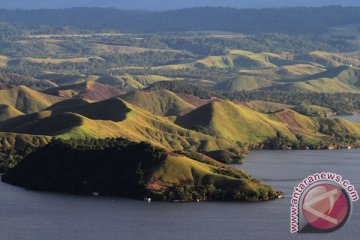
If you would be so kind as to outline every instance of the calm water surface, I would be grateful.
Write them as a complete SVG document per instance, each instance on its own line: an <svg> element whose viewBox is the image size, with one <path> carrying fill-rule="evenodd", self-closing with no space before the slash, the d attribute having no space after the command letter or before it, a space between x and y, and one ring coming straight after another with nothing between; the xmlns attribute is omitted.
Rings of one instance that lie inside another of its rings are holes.
<svg viewBox="0 0 360 240"><path fill-rule="evenodd" d="M195 239L232 239L355 239L359 239L360 233L360 202L355 202L353 214L348 224L338 231L334 233L323 235L290 235L289 230L289 198L261 203L188 203L183 204L167 203L147 203L140 201L116 198L84 197L34 192L0 183L0 240L109 240L144 239L148 240ZM257 151L250 154L246 162L242 167L250 173L266 181L287 194L291 194L291 189L301 180L310 174L320 171L334 171L349 179L360 191L360 179L359 175L360 165L360 150L341 150L337 151Z"/></svg>
<svg viewBox="0 0 360 240"><path fill-rule="evenodd" d="M330 118L341 118L345 119L349 121L358 122L360 122L360 115L342 115L338 116L335 116Z"/></svg>

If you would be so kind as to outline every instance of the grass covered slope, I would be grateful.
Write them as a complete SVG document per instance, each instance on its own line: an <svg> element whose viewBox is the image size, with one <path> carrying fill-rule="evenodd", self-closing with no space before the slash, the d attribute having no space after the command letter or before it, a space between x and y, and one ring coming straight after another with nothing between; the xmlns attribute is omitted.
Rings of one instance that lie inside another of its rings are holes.
<svg viewBox="0 0 360 240"><path fill-rule="evenodd" d="M164 116L177 116L182 115L196 108L195 107L182 99L174 93L167 90L155 90L151 91L146 91L136 92L130 93L120 97L130 103L142 109L144 109L154 114Z"/></svg>
<svg viewBox="0 0 360 240"><path fill-rule="evenodd" d="M273 102L265 101L255 100L253 101L243 102L239 102L239 104L243 105L256 111L263 113L274 113L285 109L289 109L295 107L291 105L290 105Z"/></svg>
<svg viewBox="0 0 360 240"><path fill-rule="evenodd" d="M264 114L253 110L247 107L228 101L223 101L217 100L198 108L187 114L177 119L176 123L183 127L237 142L256 145L264 143L266 148L272 148L266 143L281 140L285 143L281 144L280 148L286 147L303 148L307 145L313 148L324 148L330 145L345 147L348 144L357 146L359 143L360 131L358 130L360 124L341 120L333 120L324 118L310 117L300 114L288 108L280 109L276 112L269 114Z"/></svg>
<svg viewBox="0 0 360 240"><path fill-rule="evenodd" d="M197 199L206 200L266 200L277 197L279 193L274 191L270 186L253 179L241 170L219 164L217 166L203 163L177 154L169 153L145 143L136 143L123 139L107 139L101 140L88 139L67 141L59 140L54 140L49 144L26 157L19 165L12 169L1 179L5 182L24 187L28 189L44 191L55 191L76 194L90 194L95 191L103 195L113 195L139 198L150 197L163 201L180 200L192 201Z"/></svg>
<svg viewBox="0 0 360 240"><path fill-rule="evenodd" d="M158 116L126 102L118 98L114 98L94 103L89 103L85 101L74 104L69 104L69 101L73 102L75 100L68 100L63 103L59 103L44 111L38 113L22 116L0 123L0 131L52 136L63 138L78 138L91 137L95 138L116 137L124 137L134 141L146 141L152 144L163 148L175 150L198 151L208 152L217 150L236 149L240 150L236 144L230 141L182 128L171 121L166 117Z"/></svg>
<svg viewBox="0 0 360 240"><path fill-rule="evenodd" d="M26 113L31 113L40 111L63 99L59 97L49 95L41 93L24 86L15 87L10 89L0 90L0 104L11 106L21 112Z"/></svg>
<svg viewBox="0 0 360 240"><path fill-rule="evenodd" d="M244 143L258 143L263 141L268 138L275 137L277 132L281 132L285 135L293 139L293 135L285 125L271 118L267 115L260 113L246 107L227 101L216 100L195 110L184 116L177 119L176 123L184 127L201 131L234 141L238 141Z"/></svg>
<svg viewBox="0 0 360 240"><path fill-rule="evenodd" d="M328 67L338 67L342 65L349 65L360 66L360 61L357 59L347 57L341 54L321 51L315 51L305 54L295 55L294 59L297 60L314 62Z"/></svg>
<svg viewBox="0 0 360 240"><path fill-rule="evenodd" d="M82 99L98 101L103 100L123 94L123 92L111 86L98 83L94 81L90 81L81 83L54 88L46 90L45 93L52 95L55 95L60 97L71 98L82 98Z"/></svg>
<svg viewBox="0 0 360 240"><path fill-rule="evenodd" d="M4 121L14 117L20 116L25 114L21 112L15 108L7 105L1 105L0 103L0 121Z"/></svg>

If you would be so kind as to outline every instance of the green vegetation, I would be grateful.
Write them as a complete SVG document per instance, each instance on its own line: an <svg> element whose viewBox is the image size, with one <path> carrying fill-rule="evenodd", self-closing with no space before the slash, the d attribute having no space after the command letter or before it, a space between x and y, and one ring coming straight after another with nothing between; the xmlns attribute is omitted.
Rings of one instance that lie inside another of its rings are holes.
<svg viewBox="0 0 360 240"><path fill-rule="evenodd" d="M0 172L4 172L11 168L15 167L23 158L34 150L45 145L50 141L50 137L29 135L8 133L0 133Z"/></svg>
<svg viewBox="0 0 360 240"><path fill-rule="evenodd" d="M2 181L21 186L31 190L54 191L76 194L90 194L97 191L102 195L112 195L138 198L151 197L157 200L165 201L180 200L184 201L205 200L251 201L268 200L277 197L280 193L273 190L270 186L252 178L241 170L222 165L217 166L201 163L186 157L177 154L167 153L146 143L136 143L123 139L106 139L100 140L87 139L83 140L54 140L44 147L30 154L18 165L2 177Z"/></svg>
<svg viewBox="0 0 360 240"><path fill-rule="evenodd" d="M121 182L120 189L113 189L104 182L106 175L95 172L96 181L83 185L91 177L86 175L70 176L64 171L57 180L46 174L38 179L26 177L30 185L19 183L30 188L81 193L95 192L99 182L106 194L141 196L145 194L161 200L190 200L197 199L235 200L267 199L273 197L271 190L240 171L227 167L221 163L241 163L250 149L313 149L353 147L360 146L360 124L341 120L333 120L325 117L338 114L354 114L360 112L360 45L357 27L360 23L360 8L325 7L321 8L298 8L243 10L227 8L197 8L166 12L131 12L114 9L82 8L55 10L0 10L0 171L14 168L25 156L29 164L12 171L15 175L32 164L39 164L55 171L60 170L46 162L50 150L59 151L59 159L54 159L55 163L61 165L61 150L74 154L74 162L64 162L63 167L74 167L77 171L94 173L100 156L108 159L110 165L102 166L112 180ZM140 159L124 167L135 149L146 157L155 161L142 170L148 179L138 186L137 164L146 164ZM69 187L52 189L50 184L62 178L69 180ZM110 171L113 163L120 171L129 170L126 180ZM86 162L79 152L93 157L90 167L71 165ZM124 153L124 162L114 162L109 155ZM55 139L50 145L26 157L29 153L49 142L51 138ZM35 162L35 156L44 156L43 160ZM149 155L149 151L160 156Z"/></svg>
<svg viewBox="0 0 360 240"><path fill-rule="evenodd" d="M182 115L196 108L179 97L175 94L167 90L156 90L154 91L150 91L134 92L120 97L130 103L134 105L150 112L156 115L167 116L177 116Z"/></svg>
<svg viewBox="0 0 360 240"><path fill-rule="evenodd" d="M278 90L274 91L246 91L238 92L230 94L225 94L225 97L232 99L235 99L243 101L249 101L256 100L269 101L286 104L293 105L304 105L302 104L319 106L330 109L335 113L339 115L343 115L357 113L360 109L360 94L340 93L317 93L298 91L281 91Z"/></svg>

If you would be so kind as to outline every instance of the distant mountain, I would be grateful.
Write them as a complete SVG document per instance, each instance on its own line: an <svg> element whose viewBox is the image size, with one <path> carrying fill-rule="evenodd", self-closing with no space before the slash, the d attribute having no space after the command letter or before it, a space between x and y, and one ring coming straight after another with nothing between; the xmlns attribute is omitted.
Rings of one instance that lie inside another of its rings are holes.
<svg viewBox="0 0 360 240"><path fill-rule="evenodd" d="M360 6L360 2L356 0L305 0L299 1L277 0L201 0L194 1L190 0L175 1L169 0L34 0L30 1L26 0L13 0L11 1L1 1L0 8L20 8L27 9L50 8L85 7L114 7L122 9L163 10L186 8L205 6L226 6L240 8L268 8L273 7L306 6L322 6L331 5L354 6Z"/></svg>
<svg viewBox="0 0 360 240"><path fill-rule="evenodd" d="M156 12L121 10L113 8L77 8L45 10L10 10L0 9L0 21L15 24L27 28L33 28L34 26L45 25L56 28L67 26L71 26L79 29L97 31L105 29L131 33L142 32L167 32L190 31L220 31L250 33L264 33L273 32L291 34L297 33L308 34L314 33L321 34L328 31L331 27L360 23L360 7L348 7L332 6L334 7L310 8L253 9L218 8L212 7L192 8L172 11ZM7 62L2 60L3 66Z"/></svg>

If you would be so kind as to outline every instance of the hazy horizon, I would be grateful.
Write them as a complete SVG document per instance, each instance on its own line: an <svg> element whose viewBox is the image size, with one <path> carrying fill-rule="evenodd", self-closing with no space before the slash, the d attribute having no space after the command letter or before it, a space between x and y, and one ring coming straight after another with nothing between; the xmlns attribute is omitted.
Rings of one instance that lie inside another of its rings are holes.
<svg viewBox="0 0 360 240"><path fill-rule="evenodd" d="M335 5L350 6L360 6L360 2L356 0L318 0L314 1L308 0L299 1L275 0L206 0L199 0L195 2L191 0L176 1L162 0L85 0L34 0L30 1L26 0L14 0L10 1L6 0L1 2L0 3L0 8L14 9L17 8L24 9L57 8L80 7L113 7L121 9L128 9L151 10L157 11L166 10L205 6L218 7L250 8L291 7L300 7L302 6L315 7Z"/></svg>

